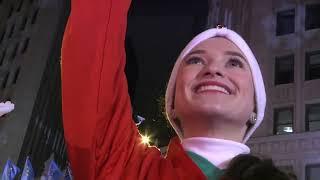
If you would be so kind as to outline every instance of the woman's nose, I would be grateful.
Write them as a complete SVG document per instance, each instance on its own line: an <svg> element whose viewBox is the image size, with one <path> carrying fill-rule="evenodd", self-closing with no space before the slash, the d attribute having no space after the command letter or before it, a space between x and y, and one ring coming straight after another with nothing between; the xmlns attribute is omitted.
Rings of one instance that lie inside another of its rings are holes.
<svg viewBox="0 0 320 180"><path fill-rule="evenodd" d="M202 74L202 76L207 77L224 77L224 75L223 68L217 63L209 63L211 64L207 64L204 68Z"/></svg>
<svg viewBox="0 0 320 180"><path fill-rule="evenodd" d="M223 74L219 71L212 72L208 71L203 75L206 76L218 76L223 77Z"/></svg>

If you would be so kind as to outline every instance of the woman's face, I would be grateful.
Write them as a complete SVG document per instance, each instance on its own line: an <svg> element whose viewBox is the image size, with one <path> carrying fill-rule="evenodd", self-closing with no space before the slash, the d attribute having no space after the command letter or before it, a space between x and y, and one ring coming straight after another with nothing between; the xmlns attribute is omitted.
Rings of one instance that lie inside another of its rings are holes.
<svg viewBox="0 0 320 180"><path fill-rule="evenodd" d="M193 49L186 56L179 68L176 83L174 104L174 108L176 115L183 125L185 120L198 121L202 119L208 119L213 120L217 119L232 123L245 126L254 108L254 87L250 68L244 55L237 46L227 39L221 37L217 37L203 41Z"/></svg>

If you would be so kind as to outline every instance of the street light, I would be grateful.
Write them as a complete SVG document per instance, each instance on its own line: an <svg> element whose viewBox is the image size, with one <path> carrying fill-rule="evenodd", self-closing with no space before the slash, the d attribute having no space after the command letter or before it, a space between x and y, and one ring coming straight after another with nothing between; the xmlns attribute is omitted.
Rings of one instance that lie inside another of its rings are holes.
<svg viewBox="0 0 320 180"><path fill-rule="evenodd" d="M149 145L150 141L151 143L150 137L146 135L142 135L141 140L142 143L145 144Z"/></svg>

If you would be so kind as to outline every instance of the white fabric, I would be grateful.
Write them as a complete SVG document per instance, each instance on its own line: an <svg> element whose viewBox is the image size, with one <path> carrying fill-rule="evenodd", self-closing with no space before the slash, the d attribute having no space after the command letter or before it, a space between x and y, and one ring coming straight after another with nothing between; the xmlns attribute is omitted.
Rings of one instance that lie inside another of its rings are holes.
<svg viewBox="0 0 320 180"><path fill-rule="evenodd" d="M214 165L220 169L226 169L231 159L240 154L247 154L251 153L249 147L244 144L233 141L228 140L211 138L201 137L196 137L192 138L187 138L182 140L182 145L185 151L190 151L197 154L206 159Z"/></svg>
<svg viewBox="0 0 320 180"><path fill-rule="evenodd" d="M266 102L266 94L263 80L261 72L257 61L251 50L247 44L242 38L242 37L235 32L226 28L212 28L201 33L194 38L184 49L181 53L177 60L171 73L166 92L166 98L165 96L166 103L165 105L167 117L178 135L183 140L183 136L180 130L173 120L173 101L175 91L175 87L176 79L179 67L185 56L197 45L203 41L213 37L223 37L231 41L242 51L246 58L250 67L253 78L253 80L255 91L255 99L257 114L257 120L255 124L248 130L244 137L243 142L244 143L247 141L256 129L261 123L263 119L265 110Z"/></svg>
<svg viewBox="0 0 320 180"><path fill-rule="evenodd" d="M14 104L9 101L4 102L6 103L1 102L3 103L0 103L0 117L4 115L5 114L9 113L10 112L14 109Z"/></svg>

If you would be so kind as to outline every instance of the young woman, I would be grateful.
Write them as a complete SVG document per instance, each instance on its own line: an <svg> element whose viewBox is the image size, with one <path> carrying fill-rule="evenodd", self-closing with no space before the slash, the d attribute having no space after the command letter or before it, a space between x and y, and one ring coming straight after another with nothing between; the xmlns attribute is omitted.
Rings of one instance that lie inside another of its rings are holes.
<svg viewBox="0 0 320 180"><path fill-rule="evenodd" d="M141 143L141 137L132 119L131 105L124 71L125 59L124 40L125 36L127 12L130 0L72 0L72 9L65 32L62 50L62 89L64 126L69 158L75 179L95 180L102 179L200 179L219 179L230 160L239 154L246 154L250 152L249 148L244 144L259 125L263 118L266 98L262 76L257 61L245 41L236 33L225 28L220 27L208 30L198 35L187 45L178 58L171 74L166 94L166 110L169 120L179 136L171 140L166 157L162 157L160 151L155 147L149 147Z"/></svg>

